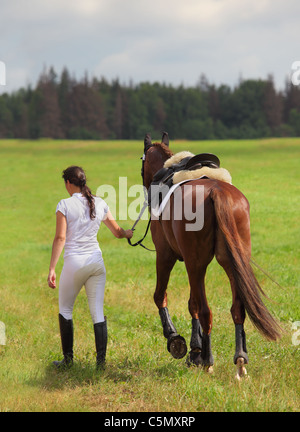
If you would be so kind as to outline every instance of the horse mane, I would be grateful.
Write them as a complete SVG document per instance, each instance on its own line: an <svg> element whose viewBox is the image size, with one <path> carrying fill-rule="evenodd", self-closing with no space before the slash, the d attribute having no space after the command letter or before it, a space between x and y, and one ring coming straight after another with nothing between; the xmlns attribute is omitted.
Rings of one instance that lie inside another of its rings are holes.
<svg viewBox="0 0 300 432"><path fill-rule="evenodd" d="M151 144L158 149L165 155L169 158L172 156L173 156L173 152L170 150L168 146L163 143L156 142L156 143Z"/></svg>

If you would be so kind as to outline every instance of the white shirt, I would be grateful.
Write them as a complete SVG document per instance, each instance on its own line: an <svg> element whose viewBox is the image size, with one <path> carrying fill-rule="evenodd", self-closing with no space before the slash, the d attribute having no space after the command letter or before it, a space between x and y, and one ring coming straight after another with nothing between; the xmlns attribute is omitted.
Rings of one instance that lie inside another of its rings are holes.
<svg viewBox="0 0 300 432"><path fill-rule="evenodd" d="M69 198L63 199L57 204L56 212L59 211L66 217L67 223L67 227L65 247L64 258L71 255L77 255L90 254L96 251L101 251L97 238L97 234L101 223L109 209L107 203L99 197L94 197L95 203L95 209L96 215L95 219L91 220L90 215L90 211L87 199L80 193L75 193Z"/></svg>

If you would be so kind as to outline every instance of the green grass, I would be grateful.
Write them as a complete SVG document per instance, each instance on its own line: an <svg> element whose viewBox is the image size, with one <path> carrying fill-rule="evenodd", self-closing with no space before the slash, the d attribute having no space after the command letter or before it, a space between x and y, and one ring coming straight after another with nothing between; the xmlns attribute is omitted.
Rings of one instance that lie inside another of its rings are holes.
<svg viewBox="0 0 300 432"><path fill-rule="evenodd" d="M185 360L175 360L168 354L153 296L155 284L155 254L140 248L130 248L125 240L116 240L104 226L100 229L99 238L107 269L105 304L109 334L107 367L104 372L96 372L93 329L84 290L79 294L74 311L75 343L75 366L63 373L52 369L51 361L62 357L58 329L58 291L49 289L46 282L55 227L55 209L58 201L67 196L61 176L62 169L72 164L81 164L87 172L90 188L95 192L100 184L110 184L118 188L119 177L128 177L128 187L141 182L140 171L143 142L103 142L59 141L45 140L35 141L1 140L0 145L1 168L0 177L2 189L0 197L0 320L6 324L6 346L0 346L0 411L214 411L299 411L299 347L292 344L292 322L300 321L299 302L299 172L300 139L270 139L270 140L242 141L171 142L172 151L212 152L219 156L222 166L230 171L234 183L250 200L253 259L280 284L280 288L259 271L255 272L264 290L273 301L265 302L286 331L283 338L277 343L266 342L247 319L245 324L250 362L248 369L249 379L239 383L234 380L234 326L230 317L231 297L230 286L225 274L214 259L208 270L206 281L208 300L213 313L212 347L215 360L214 373L210 376L201 369L185 367ZM168 289L169 309L175 325L189 344L191 323L187 307L189 288L184 264L177 263L172 273ZM143 234L147 222L141 221L135 233L134 240ZM132 221L121 221L123 228L131 227ZM57 267L58 275L63 265L62 257ZM152 246L150 235L145 244Z"/></svg>

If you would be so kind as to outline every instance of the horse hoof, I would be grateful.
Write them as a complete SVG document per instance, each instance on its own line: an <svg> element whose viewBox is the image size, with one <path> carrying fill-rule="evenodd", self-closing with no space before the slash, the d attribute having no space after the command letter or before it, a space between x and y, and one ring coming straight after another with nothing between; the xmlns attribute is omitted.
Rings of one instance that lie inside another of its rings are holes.
<svg viewBox="0 0 300 432"><path fill-rule="evenodd" d="M197 350L199 351L190 351L187 357L186 362L187 366L190 367L197 367L202 366L201 351L202 350Z"/></svg>
<svg viewBox="0 0 300 432"><path fill-rule="evenodd" d="M245 359L241 357L240 356L237 360L236 364L237 366L237 371L235 377L238 381L239 381L244 378L247 378L247 371L244 365L245 365Z"/></svg>
<svg viewBox="0 0 300 432"><path fill-rule="evenodd" d="M175 359L179 359L183 358L186 354L187 352L187 348L185 340L182 336L178 335L174 335L174 336L171 335L168 339L168 341L167 346L168 350Z"/></svg>
<svg viewBox="0 0 300 432"><path fill-rule="evenodd" d="M201 356L201 351L199 350L197 351L190 351L190 352L187 358L186 363L188 367L194 366L195 367L202 367L204 371L208 373L208 374L212 374L213 372L213 365L204 363L204 362Z"/></svg>

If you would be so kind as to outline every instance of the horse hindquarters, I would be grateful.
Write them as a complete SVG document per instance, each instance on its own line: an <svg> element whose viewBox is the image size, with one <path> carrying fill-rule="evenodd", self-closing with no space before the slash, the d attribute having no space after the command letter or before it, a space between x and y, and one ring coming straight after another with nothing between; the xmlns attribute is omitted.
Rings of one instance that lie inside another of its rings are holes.
<svg viewBox="0 0 300 432"><path fill-rule="evenodd" d="M245 309L254 325L268 340L276 340L280 335L279 327L277 323L271 315L262 301L259 292L262 291L250 265L251 249L250 230L249 207L248 201L240 191L234 187L220 182L211 192L212 201L214 202L215 214L217 222L215 255L217 260L227 273L230 281L232 292L232 302L231 313L235 325L236 341L236 348L234 358L234 364L243 364L238 367L238 374L240 375L245 372L243 365L249 362L246 347L246 338L243 326L245 318Z"/></svg>
<svg viewBox="0 0 300 432"><path fill-rule="evenodd" d="M227 260L230 263L231 273L237 293L236 293L246 310L255 327L269 340L277 340L280 336L280 328L275 320L271 315L262 301L259 292L263 292L253 272L250 262L251 253L250 248L250 234L249 211L246 199L242 193L232 186L226 184L226 188L223 186L212 190L211 195L214 205L218 228L222 232L223 241L226 246ZM216 251L216 256L222 266L222 261L218 255L218 251Z"/></svg>

